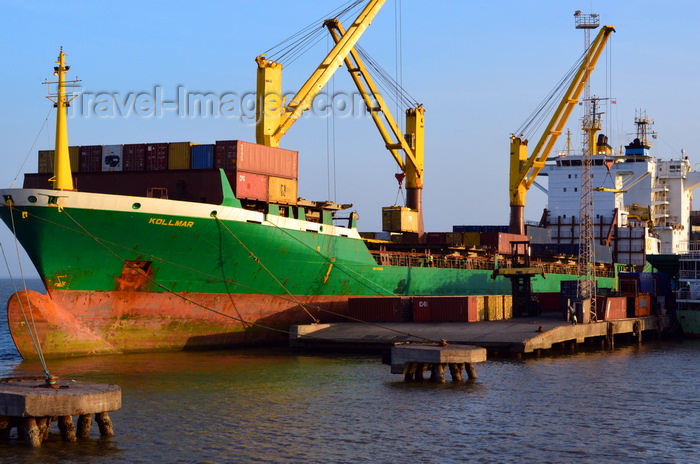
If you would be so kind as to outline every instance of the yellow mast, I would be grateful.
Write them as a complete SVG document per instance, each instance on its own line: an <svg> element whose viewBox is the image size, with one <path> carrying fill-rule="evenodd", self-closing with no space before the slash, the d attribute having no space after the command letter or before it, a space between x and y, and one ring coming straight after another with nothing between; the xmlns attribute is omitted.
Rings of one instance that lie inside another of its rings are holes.
<svg viewBox="0 0 700 464"><path fill-rule="evenodd" d="M56 95L47 97L52 100L57 109L56 114L56 128L55 143L54 166L54 174L51 180L53 181L53 188L57 190L74 190L68 145L67 118L67 108L73 98L68 99L66 95L66 85L65 74L71 68L65 64L65 54L61 46L56 68L54 66L54 76L58 76L57 89ZM51 97L55 97L54 101Z"/></svg>

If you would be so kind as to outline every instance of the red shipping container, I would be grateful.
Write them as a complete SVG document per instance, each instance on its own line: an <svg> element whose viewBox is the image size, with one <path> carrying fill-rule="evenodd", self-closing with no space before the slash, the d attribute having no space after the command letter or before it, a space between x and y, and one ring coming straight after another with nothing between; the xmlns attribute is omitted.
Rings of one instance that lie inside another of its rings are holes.
<svg viewBox="0 0 700 464"><path fill-rule="evenodd" d="M386 297L378 296L376 297L350 297L348 300L348 316L366 322L401 322L405 321L403 307L405 298L399 297Z"/></svg>
<svg viewBox="0 0 700 464"><path fill-rule="evenodd" d="M413 298L414 322L472 322L478 320L476 298L472 298L471 306L468 296L422 296Z"/></svg>
<svg viewBox="0 0 700 464"><path fill-rule="evenodd" d="M237 170L262 174L270 176L294 179L298 179L298 152L289 150L241 141L235 140L231 141L216 141L214 167L229 170Z"/></svg>
<svg viewBox="0 0 700 464"><path fill-rule="evenodd" d="M122 157L123 155L123 165L122 167L123 171L143 171L145 168L145 162L146 144L125 144L123 147Z"/></svg>
<svg viewBox="0 0 700 464"><path fill-rule="evenodd" d="M102 172L102 145L96 145L94 146L81 146L79 157L80 172Z"/></svg>
<svg viewBox="0 0 700 464"><path fill-rule="evenodd" d="M511 241L528 241L529 239L527 235L522 235L497 232L485 232L481 234L481 245L499 254L508 255L512 254ZM521 253L524 251L521 247L520 251Z"/></svg>
<svg viewBox="0 0 700 464"><path fill-rule="evenodd" d="M237 198L262 201L268 201L268 176L261 174L237 171L234 175L234 192Z"/></svg>
<svg viewBox="0 0 700 464"><path fill-rule="evenodd" d="M168 143L152 143L150 144L146 144L145 151L145 170L167 170L168 165L169 145Z"/></svg>
<svg viewBox="0 0 700 464"><path fill-rule="evenodd" d="M627 317L627 297L597 297L597 316L598 320L608 320L623 319Z"/></svg>

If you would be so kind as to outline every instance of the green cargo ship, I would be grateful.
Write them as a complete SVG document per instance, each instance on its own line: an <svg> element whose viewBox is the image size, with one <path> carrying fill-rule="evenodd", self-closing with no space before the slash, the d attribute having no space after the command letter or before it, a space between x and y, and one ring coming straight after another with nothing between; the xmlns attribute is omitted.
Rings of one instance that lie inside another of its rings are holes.
<svg viewBox="0 0 700 464"><path fill-rule="evenodd" d="M291 324L341 320L347 309L348 297L366 295L482 295L511 293L510 282L504 277L492 278L493 262L456 255L434 255L426 264L425 255L410 253L371 252L353 224L351 228L225 205L236 201L225 178L221 178L228 191L223 206L165 199L37 189L2 189L1 218L14 233L37 268L48 289L47 295L31 292L15 294L9 304L9 323L15 343L23 356L32 358L34 349L22 311L31 310L45 356L56 356L215 347L279 340ZM575 280L575 275L550 273L532 278L533 292L559 292L561 280ZM598 278L599 287L615 287L614 275ZM405 259L405 265L385 264L388 257Z"/></svg>

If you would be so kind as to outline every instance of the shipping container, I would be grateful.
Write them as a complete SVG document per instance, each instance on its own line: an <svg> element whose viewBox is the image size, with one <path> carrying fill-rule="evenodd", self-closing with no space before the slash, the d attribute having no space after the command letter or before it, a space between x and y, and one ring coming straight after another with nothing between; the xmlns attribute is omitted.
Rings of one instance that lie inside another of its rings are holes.
<svg viewBox="0 0 700 464"><path fill-rule="evenodd" d="M93 146L81 146L80 151L79 172L102 172L102 145L95 145Z"/></svg>
<svg viewBox="0 0 700 464"><path fill-rule="evenodd" d="M447 240L447 233L443 232L427 232L425 235L426 243L435 244L444 244L448 243Z"/></svg>
<svg viewBox="0 0 700 464"><path fill-rule="evenodd" d="M486 233L484 232L493 233L499 233L497 232L507 233L509 229L509 226L485 225L453 225L453 232L471 232Z"/></svg>
<svg viewBox="0 0 700 464"><path fill-rule="evenodd" d="M626 297L610 297L612 296L604 297L598 296L596 300L597 306L597 317L599 321L607 320L623 319L627 317L627 301Z"/></svg>
<svg viewBox="0 0 700 464"><path fill-rule="evenodd" d="M122 151L123 157L123 162L122 171L145 171L145 162L146 144L125 144Z"/></svg>
<svg viewBox="0 0 700 464"><path fill-rule="evenodd" d="M392 232L418 232L418 211L406 207L394 206L382 207L382 230Z"/></svg>
<svg viewBox="0 0 700 464"><path fill-rule="evenodd" d="M512 295L503 295L503 317L505 320L509 320L513 318L513 300Z"/></svg>
<svg viewBox="0 0 700 464"><path fill-rule="evenodd" d="M163 188L167 190L168 198L176 200L216 204L221 204L223 196L219 171L213 170L192 170L183 175L182 171L128 171L106 173L102 172L73 173L74 183L82 192L89 192L133 196L147 196L148 188ZM49 177L45 174L24 174L24 188L51 188ZM234 184L232 175L230 185Z"/></svg>
<svg viewBox="0 0 700 464"><path fill-rule="evenodd" d="M145 155L145 170L152 171L167 170L168 164L169 143L150 143L146 144Z"/></svg>
<svg viewBox="0 0 700 464"><path fill-rule="evenodd" d="M71 172L75 173L79 172L80 168L80 146L69 146L69 153Z"/></svg>
<svg viewBox="0 0 700 464"><path fill-rule="evenodd" d="M420 296L418 297L413 297L413 318L414 322L474 322L478 321L478 304L477 297L473 296Z"/></svg>
<svg viewBox="0 0 700 464"><path fill-rule="evenodd" d="M239 141L235 140L228 140L226 141L216 141L215 145L214 160L214 165L215 169L236 170L236 164Z"/></svg>
<svg viewBox="0 0 700 464"><path fill-rule="evenodd" d="M640 293L636 296L627 296L627 317L638 317L647 316L651 315L651 295L644 293Z"/></svg>
<svg viewBox="0 0 700 464"><path fill-rule="evenodd" d="M168 169L172 170L189 169L191 168L191 149L195 144L191 142L169 142L168 161Z"/></svg>
<svg viewBox="0 0 700 464"><path fill-rule="evenodd" d="M476 301L477 321L485 321L486 319L487 296L483 295L479 295L474 297Z"/></svg>
<svg viewBox="0 0 700 464"><path fill-rule="evenodd" d="M236 140L230 141L217 141L214 156L214 167L230 170L237 170L269 176L298 179L298 152L289 150Z"/></svg>
<svg viewBox="0 0 700 464"><path fill-rule="evenodd" d="M191 148L191 169L214 169L214 162L215 144L202 144L200 145L193 145Z"/></svg>
<svg viewBox="0 0 700 464"><path fill-rule="evenodd" d="M410 322L410 301L408 297L388 297L378 296L376 297L350 297L348 300L348 316L364 322Z"/></svg>
<svg viewBox="0 0 700 464"><path fill-rule="evenodd" d="M123 164L122 161L122 145L104 145L102 148L102 172L118 171L122 171Z"/></svg>
<svg viewBox="0 0 700 464"><path fill-rule="evenodd" d="M555 312L560 313L563 311L560 292L541 292L534 294L538 301L543 312Z"/></svg>
<svg viewBox="0 0 700 464"><path fill-rule="evenodd" d="M234 192L237 198L242 199L255 200L268 202L268 176L262 174L237 171L234 175Z"/></svg>
<svg viewBox="0 0 700 464"><path fill-rule="evenodd" d="M38 173L53 173L54 167L54 150L38 150Z"/></svg>
<svg viewBox="0 0 700 464"><path fill-rule="evenodd" d="M503 295L487 295L486 297L485 312L486 320L490 321L503 320L504 318L504 305Z"/></svg>
<svg viewBox="0 0 700 464"><path fill-rule="evenodd" d="M297 180L277 177L269 176L268 181L268 201L272 203L290 205L296 205L298 196Z"/></svg>
<svg viewBox="0 0 700 464"><path fill-rule="evenodd" d="M511 241L528 241L528 237L525 235L521 235L498 232L483 232L481 235L481 245L486 248L500 254L507 255L512 253ZM520 252L524 251L521 246Z"/></svg>

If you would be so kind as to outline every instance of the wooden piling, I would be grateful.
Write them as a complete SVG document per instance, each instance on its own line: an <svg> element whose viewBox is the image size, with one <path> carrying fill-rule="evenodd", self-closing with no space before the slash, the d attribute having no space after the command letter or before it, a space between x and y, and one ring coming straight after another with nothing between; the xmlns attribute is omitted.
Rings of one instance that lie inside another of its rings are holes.
<svg viewBox="0 0 700 464"><path fill-rule="evenodd" d="M473 380L477 379L476 370L473 363L466 363L466 369L468 376L468 380Z"/></svg>

